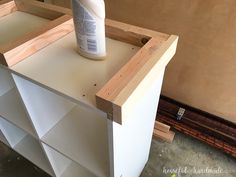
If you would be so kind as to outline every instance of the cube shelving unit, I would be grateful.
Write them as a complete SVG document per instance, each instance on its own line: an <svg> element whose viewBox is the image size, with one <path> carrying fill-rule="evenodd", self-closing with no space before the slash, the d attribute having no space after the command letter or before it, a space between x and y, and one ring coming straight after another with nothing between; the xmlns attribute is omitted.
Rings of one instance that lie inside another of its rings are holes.
<svg viewBox="0 0 236 177"><path fill-rule="evenodd" d="M178 37L149 30L107 19L106 24L107 47L108 55L104 61L93 61L80 56L76 51L76 42L71 21L71 14L70 10L30 0L6 1L4 0L0 6L0 21L0 36L6 36L0 39L0 63L0 140L25 157L46 172L52 176L63 177L138 177L142 171L148 159L155 119L165 68L176 52ZM2 46L8 46L13 55L5 55ZM15 29L24 28L20 30L14 30L14 36L8 33L13 25ZM19 41L24 38L23 42L15 43L12 47L12 41ZM63 22L54 24L56 19L60 21L63 16ZM36 46L41 46L32 51L26 52ZM19 21L23 21L26 27L22 27ZM19 54L15 53L19 48L23 51ZM1 30L3 25L6 30ZM54 35L63 31L60 35Z"/></svg>

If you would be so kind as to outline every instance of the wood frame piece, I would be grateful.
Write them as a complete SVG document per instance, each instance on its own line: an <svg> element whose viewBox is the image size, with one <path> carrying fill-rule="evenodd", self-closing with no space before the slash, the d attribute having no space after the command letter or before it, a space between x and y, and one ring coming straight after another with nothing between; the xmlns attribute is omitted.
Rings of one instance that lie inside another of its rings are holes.
<svg viewBox="0 0 236 177"><path fill-rule="evenodd" d="M27 57L33 54L39 50L43 48L74 30L73 21L72 16L64 13L60 12L60 8L51 5L49 6L44 3L31 0L4 0L0 2L0 17L7 15L15 11L21 11L35 15L52 20L44 26L36 30L31 32L24 36L19 37L18 39L13 42L7 43L3 45L0 45L0 64L10 67L23 60Z"/></svg>
<svg viewBox="0 0 236 177"><path fill-rule="evenodd" d="M16 5L14 1L5 0L1 0L3 1L0 1L0 17L2 17L11 13L12 13L17 10L17 9Z"/></svg>
<svg viewBox="0 0 236 177"><path fill-rule="evenodd" d="M121 68L105 85L96 95L96 103L98 108L107 113L109 118L118 123L122 124L123 120L122 109L129 98L135 90L147 76L150 71L154 68L163 68L167 65L174 55L176 51L178 39L178 36L161 33L134 26L111 20L106 20L106 35L114 39L133 44L141 47L141 49L130 59L128 63Z"/></svg>

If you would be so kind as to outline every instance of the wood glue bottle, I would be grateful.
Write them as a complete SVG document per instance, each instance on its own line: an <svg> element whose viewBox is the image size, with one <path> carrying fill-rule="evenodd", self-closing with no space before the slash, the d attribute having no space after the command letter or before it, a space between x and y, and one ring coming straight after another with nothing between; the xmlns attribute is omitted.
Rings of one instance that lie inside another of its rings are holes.
<svg viewBox="0 0 236 177"><path fill-rule="evenodd" d="M83 56L96 60L101 60L105 59L106 54L105 23L105 7L104 0L72 0L72 8L75 28L76 38L77 38L78 52Z"/></svg>

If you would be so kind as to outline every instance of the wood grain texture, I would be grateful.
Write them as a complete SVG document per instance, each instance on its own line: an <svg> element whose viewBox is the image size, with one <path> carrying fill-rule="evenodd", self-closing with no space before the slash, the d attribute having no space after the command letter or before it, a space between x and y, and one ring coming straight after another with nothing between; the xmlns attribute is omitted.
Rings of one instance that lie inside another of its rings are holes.
<svg viewBox="0 0 236 177"><path fill-rule="evenodd" d="M165 123L167 123L180 132L191 136L201 141L206 143L215 148L222 150L227 153L231 155L236 158L236 149L235 145L232 145L232 143L229 143L225 141L225 139L214 137L210 134L210 131L204 132L200 130L196 130L195 128L190 127L190 126L178 121L176 121L168 116L164 116L160 114L157 115L159 121L161 121Z"/></svg>
<svg viewBox="0 0 236 177"><path fill-rule="evenodd" d="M161 116L169 117L178 122L176 119L176 115L180 107L185 109L185 112L180 122L192 128L193 129L197 130L212 136L212 137L223 140L226 143L236 146L236 126L234 123L224 120L224 119L196 109L197 108L194 108L171 99L163 96L161 96L158 108L158 115L163 115Z"/></svg>
<svg viewBox="0 0 236 177"><path fill-rule="evenodd" d="M155 138L164 140L165 141L169 143L172 143L174 139L175 133L171 131L168 132L168 133L160 131L161 130L154 129L154 130L153 134Z"/></svg>
<svg viewBox="0 0 236 177"><path fill-rule="evenodd" d="M139 27L127 24L109 19L106 19L106 36L107 36L114 39L125 42L130 43L134 45L142 47L144 45L153 37L160 40L160 41L167 40L169 36L169 35L162 33L154 31Z"/></svg>
<svg viewBox="0 0 236 177"><path fill-rule="evenodd" d="M7 15L17 10L17 8L15 2L12 0L3 0L1 1L0 2L0 17L6 16Z"/></svg>
<svg viewBox="0 0 236 177"><path fill-rule="evenodd" d="M160 39L153 38L132 57L129 62L118 71L96 95L97 107L102 110L112 115L114 121L118 122L118 123L122 124L122 108L125 103L129 97L138 86L144 79L152 69L158 65L158 69L161 69L165 67L171 59L175 53L177 45L178 37L176 36L170 36L166 42L158 40ZM155 80L155 77L151 78Z"/></svg>
<svg viewBox="0 0 236 177"><path fill-rule="evenodd" d="M168 133L170 130L170 126L167 125L163 123L156 121L155 124L155 129L159 130L163 132Z"/></svg>
<svg viewBox="0 0 236 177"><path fill-rule="evenodd" d="M1 64L6 64L7 62L7 66L12 66L17 63L36 52L37 51L50 44L60 38L74 30L72 17L68 15L64 15L64 16L52 21L46 26L25 36L23 36L17 40L14 41L14 43L11 43L0 46L0 51L1 53L0 58Z"/></svg>
<svg viewBox="0 0 236 177"><path fill-rule="evenodd" d="M51 20L53 20L60 17L65 14L71 14L69 9L64 8L49 4L46 4L42 2L31 0L15 0L18 10L24 12L28 13L41 17Z"/></svg>
<svg viewBox="0 0 236 177"><path fill-rule="evenodd" d="M71 1L69 0L44 0L45 3L48 3L55 4L55 5L64 7L69 8L71 7Z"/></svg>

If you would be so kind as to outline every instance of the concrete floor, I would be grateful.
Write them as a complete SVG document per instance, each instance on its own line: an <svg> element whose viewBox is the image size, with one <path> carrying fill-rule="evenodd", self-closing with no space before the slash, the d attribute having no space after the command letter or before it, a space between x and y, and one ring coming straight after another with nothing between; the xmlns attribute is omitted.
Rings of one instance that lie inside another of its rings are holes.
<svg viewBox="0 0 236 177"><path fill-rule="evenodd" d="M236 177L236 159L195 139L177 132L173 143L171 144L154 140L153 141L149 160L145 168L141 177Z"/></svg>
<svg viewBox="0 0 236 177"><path fill-rule="evenodd" d="M179 133L177 133L174 142L171 144L154 140L153 139L151 151L150 158L141 176L142 177L236 177L236 159L231 157L192 138ZM4 144L0 143L0 177L51 177L39 169L26 160L10 150Z"/></svg>

